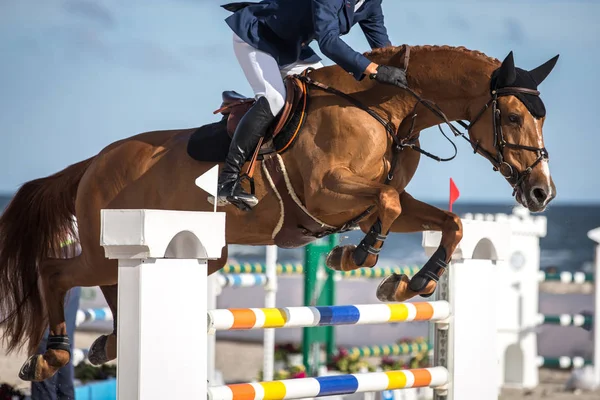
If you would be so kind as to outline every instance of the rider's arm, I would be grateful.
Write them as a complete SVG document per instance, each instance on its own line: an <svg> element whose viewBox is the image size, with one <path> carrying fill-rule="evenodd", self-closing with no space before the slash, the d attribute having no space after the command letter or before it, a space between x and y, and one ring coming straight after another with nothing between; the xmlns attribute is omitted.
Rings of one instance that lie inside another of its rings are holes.
<svg viewBox="0 0 600 400"><path fill-rule="evenodd" d="M373 63L362 54L354 50L343 41L340 37L338 22L338 16L339 2L330 0L312 0L313 14L313 18L317 42L322 53L345 70L350 73L358 80L362 80L365 75L376 72L377 65Z"/></svg>
<svg viewBox="0 0 600 400"><path fill-rule="evenodd" d="M388 35L387 30L385 26L383 13L381 4L382 0L371 0L369 3L369 14L366 19L360 20L358 23L362 30L369 44L372 49L391 46L391 42Z"/></svg>

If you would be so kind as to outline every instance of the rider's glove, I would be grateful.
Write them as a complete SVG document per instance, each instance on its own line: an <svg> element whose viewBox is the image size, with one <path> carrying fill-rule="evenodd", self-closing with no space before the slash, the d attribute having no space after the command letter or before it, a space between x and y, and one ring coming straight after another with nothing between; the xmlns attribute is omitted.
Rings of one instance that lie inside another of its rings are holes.
<svg viewBox="0 0 600 400"><path fill-rule="evenodd" d="M382 83L403 87L408 87L408 83L406 77L405 70L392 66L380 65L377 68L377 74L371 74L370 78Z"/></svg>

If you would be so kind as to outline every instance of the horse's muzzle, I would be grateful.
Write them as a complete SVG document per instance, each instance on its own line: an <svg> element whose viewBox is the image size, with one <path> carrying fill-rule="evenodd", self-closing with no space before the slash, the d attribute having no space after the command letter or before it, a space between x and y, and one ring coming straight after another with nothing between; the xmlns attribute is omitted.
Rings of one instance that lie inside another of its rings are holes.
<svg viewBox="0 0 600 400"><path fill-rule="evenodd" d="M532 212L541 212L545 210L547 206L556 196L556 189L551 179L543 181L536 179L529 179L517 188L516 197L518 202Z"/></svg>

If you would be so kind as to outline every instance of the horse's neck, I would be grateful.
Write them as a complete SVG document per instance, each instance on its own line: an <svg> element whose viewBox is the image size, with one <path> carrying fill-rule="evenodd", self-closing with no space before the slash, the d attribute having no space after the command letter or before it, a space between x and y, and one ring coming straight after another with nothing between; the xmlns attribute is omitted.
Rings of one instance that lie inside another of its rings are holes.
<svg viewBox="0 0 600 400"><path fill-rule="evenodd" d="M489 83L492 71L498 66L492 61L481 55L457 49L440 50L420 49L411 52L409 66L407 73L411 88L424 99L432 101L440 108L450 121L473 119L473 109L479 109L486 102L489 96ZM407 117L411 116L416 100L410 93L394 88L373 87L370 91L377 93L381 101L379 106L389 115L395 117L397 124L408 123ZM439 117L422 106L418 106L414 129L418 131L438 124L442 122ZM394 56L386 59L373 59L382 65L394 63Z"/></svg>

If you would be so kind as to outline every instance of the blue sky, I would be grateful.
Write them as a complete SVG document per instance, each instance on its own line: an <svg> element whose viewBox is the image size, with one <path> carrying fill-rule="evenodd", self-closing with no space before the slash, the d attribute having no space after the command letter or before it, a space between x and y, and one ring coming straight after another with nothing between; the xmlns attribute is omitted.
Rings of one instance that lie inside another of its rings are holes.
<svg viewBox="0 0 600 400"><path fill-rule="evenodd" d="M0 0L0 192L12 193L25 181L48 175L70 164L95 154L109 143L144 131L198 126L216 120L211 111L219 106L221 90L233 89L247 94L251 92L233 55L230 32L223 19L229 14L218 6L228 1L206 0ZM600 3L589 1L425 1L383 0L387 28L393 43L462 45L501 59L513 49L517 66L530 70L560 52L561 56L554 71L540 87L548 112L544 130L546 146L550 153L550 166L558 192L556 202L600 202L600 180L596 174L600 141L595 120L600 105L598 69L600 62ZM448 164L424 159L408 189L418 199L438 201L447 199L449 177L453 177L460 189L462 201L511 202L511 189L486 161L472 153L465 141L459 140L459 156ZM452 149L435 128L423 132L423 147L440 155L450 155ZM369 50L360 28L356 28L344 39L359 52Z"/></svg>

